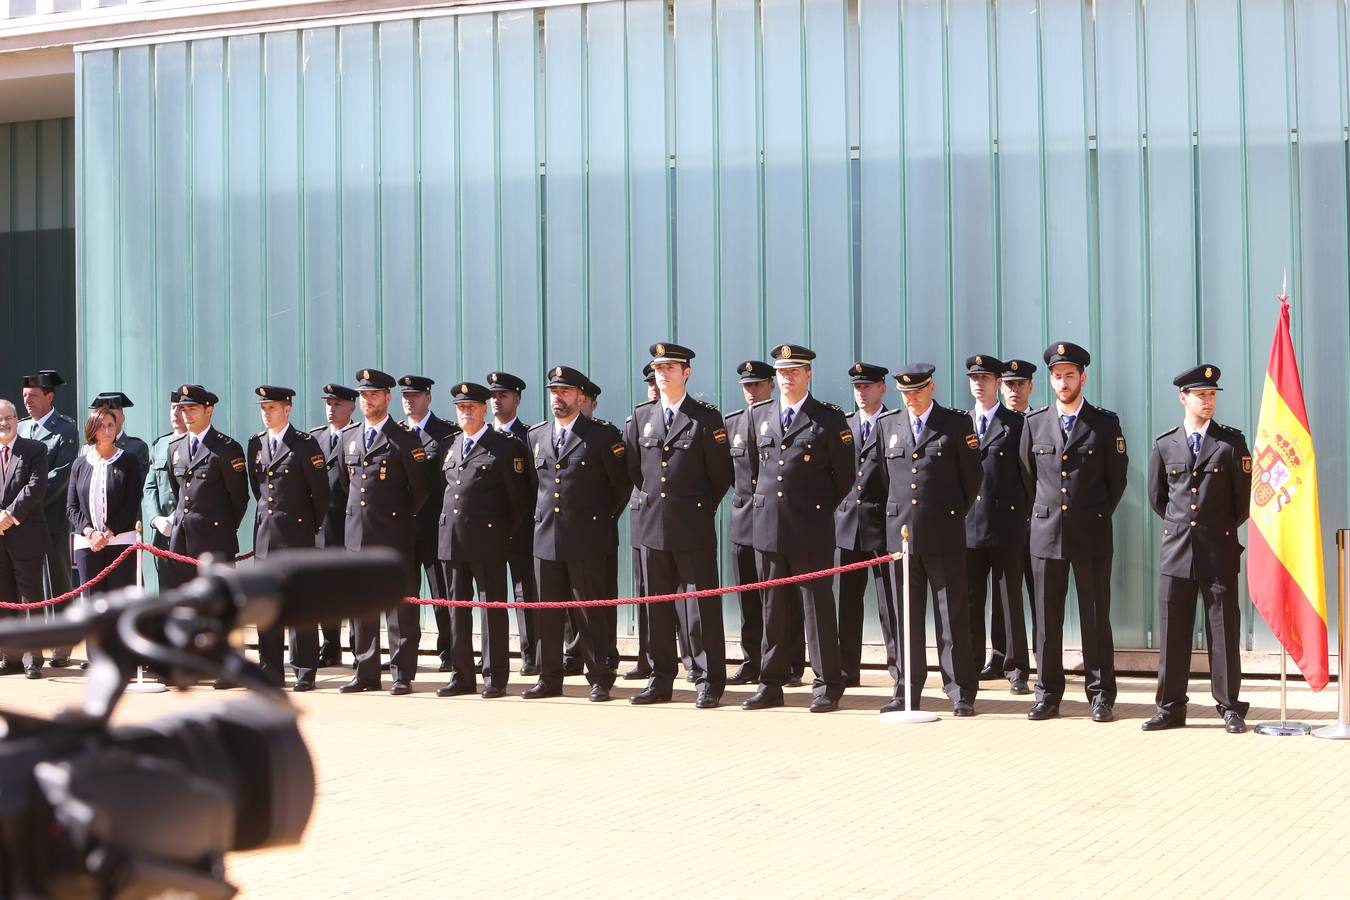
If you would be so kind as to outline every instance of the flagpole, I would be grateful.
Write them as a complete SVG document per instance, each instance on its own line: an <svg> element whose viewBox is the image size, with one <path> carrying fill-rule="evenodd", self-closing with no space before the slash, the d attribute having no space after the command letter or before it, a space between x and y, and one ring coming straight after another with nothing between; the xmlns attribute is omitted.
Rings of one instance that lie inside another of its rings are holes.
<svg viewBox="0 0 1350 900"><path fill-rule="evenodd" d="M909 686L910 680L918 677L912 667L915 663L910 649L911 631L910 611L911 591L909 575L910 556L909 525L902 525L902 549L900 554L903 567L903 584L899 593L902 598L900 617L903 623L903 669L899 688L905 692L905 710L881 713L880 718L884 723L911 724L935 722L940 718L936 714L912 709L912 693ZM890 566L892 579L894 579L894 562ZM921 690L924 679L918 678L918 685ZM898 596L893 586L892 597Z"/></svg>
<svg viewBox="0 0 1350 900"><path fill-rule="evenodd" d="M135 681L127 685L124 690L129 693L160 693L167 692L168 686L161 682L149 682L145 680L144 675L145 669L144 665L138 665ZM144 582L143 561L143 552L138 549L134 555L135 561L135 583L138 591L143 591ZM136 525L136 539L139 544L143 537L142 523L138 521Z"/></svg>
<svg viewBox="0 0 1350 900"><path fill-rule="evenodd" d="M1337 533L1338 565L1338 614L1339 630L1338 671L1338 718L1336 724L1324 726L1313 731L1313 736L1326 739L1339 740L1350 739L1350 686L1347 682L1346 654L1350 643L1350 624L1347 620L1347 574L1350 569L1350 529L1339 529Z"/></svg>

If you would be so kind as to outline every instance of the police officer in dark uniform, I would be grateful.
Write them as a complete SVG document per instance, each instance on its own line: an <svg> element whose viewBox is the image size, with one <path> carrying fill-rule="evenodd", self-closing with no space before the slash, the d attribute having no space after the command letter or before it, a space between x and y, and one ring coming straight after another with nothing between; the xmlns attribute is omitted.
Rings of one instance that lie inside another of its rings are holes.
<svg viewBox="0 0 1350 900"><path fill-rule="evenodd" d="M441 469L441 446L448 443L460 430L457 425L437 417L431 409L433 379L418 375L404 375L399 380L402 404L406 418L403 425L418 436L425 452L428 468L434 472L437 482L417 516L417 536L416 549L417 563L426 575L432 598L447 598L448 585L443 580L443 570L437 558L441 504L445 486ZM437 627L437 653L440 659L438 671L445 672L451 671L452 622L449 607L433 606L433 614Z"/></svg>
<svg viewBox="0 0 1350 900"><path fill-rule="evenodd" d="M632 485L624 460L625 446L613 433L581 412L582 389L590 382L582 372L568 366L554 366L548 372L551 418L531 428L527 439L538 481L534 513L534 547L537 581L542 601L603 598L606 588L606 555L609 550L614 520L628 502ZM606 656L615 639L600 606L579 609L580 641L593 701L608 701L614 677ZM562 617L559 610L541 609L535 613L540 639L535 653L540 669L540 681L521 695L528 700L562 694Z"/></svg>
<svg viewBox="0 0 1350 900"><path fill-rule="evenodd" d="M345 547L353 553L372 546L388 547L398 552L406 564L404 590L414 596L421 584L416 552L416 516L437 482L421 438L389 417L389 402L396 383L392 376L371 368L357 372L361 420L351 423L340 433L341 479L348 495ZM408 695L415 677L420 633L418 606L402 602L385 613L392 679L391 695ZM353 619L352 644L357 666L354 678L339 690L344 694L380 689L380 631L378 615Z"/></svg>
<svg viewBox="0 0 1350 900"><path fill-rule="evenodd" d="M1003 631L995 642L1002 665L999 674L1009 680L1011 694L1030 694L1028 649L1023 612L1022 577L1030 505L1018 458L1025 417L1004 407L998 400L998 385L1006 364L989 354L977 354L966 359L966 370L975 406L970 414L979 443L982 472L979 492L966 517L967 577L971 658L978 666L985 658L985 615L987 591L992 576L994 621Z"/></svg>
<svg viewBox="0 0 1350 900"><path fill-rule="evenodd" d="M622 431L610 421L595 415L603 388L589 379L582 396L581 412L607 430L612 438L622 441ZM618 594L618 549L619 541L618 518L617 514L612 521L612 531L606 563L605 598L616 598ZM614 638L606 654L607 666L617 673L621 660L617 646L617 628L618 606L610 606L597 609L597 613L607 618L609 632ZM574 662L576 666L575 675L579 674L582 661L579 653L573 653L577 646L575 628L576 621L575 610L568 610L573 630L564 645L564 663L568 674L574 674L569 662Z"/></svg>
<svg viewBox="0 0 1350 900"><path fill-rule="evenodd" d="M1030 402L1036 365L1026 360L1012 359L1005 361L1000 386L1004 407L1024 418L1032 411ZM1009 649L1005 644L1008 631L1000 604L993 603L990 615L990 656L979 674L980 680L994 680L1007 677ZM1028 601L1034 601L1034 586L1030 553L1029 520L1024 541L1022 561L1023 582ZM1026 602L1016 597L1015 602L1031 612L1031 630L1034 635L1036 621L1034 602ZM977 656L976 663L982 661Z"/></svg>
<svg viewBox="0 0 1350 900"><path fill-rule="evenodd" d="M675 343L657 343L648 348L660 398L637 405L625 431L626 455L640 514L638 527L645 587L654 594L702 590L718 586L715 512L734 479L724 420L717 408L687 395L694 350ZM698 687L697 708L714 708L720 704L726 677L724 629L720 596L653 604L648 607L646 641L651 678L646 688L631 698L630 703L643 705L670 701L678 666L676 629L683 632L693 658ZM684 615L677 618L676 605L683 605Z"/></svg>
<svg viewBox="0 0 1350 900"><path fill-rule="evenodd" d="M311 434L290 427L294 389L266 384L254 389L265 429L250 438L246 454L250 487L257 503L254 533L254 555L257 560L265 560L272 551L301 547L313 548L329 508L328 468L319 443ZM290 628L286 636L296 677L295 692L313 691L319 660L318 632L312 627ZM283 628L275 627L258 632L259 656L264 675L277 686L284 685Z"/></svg>
<svg viewBox="0 0 1350 900"><path fill-rule="evenodd" d="M442 446L444 493L438 545L450 598L502 603L507 601L507 569L513 533L530 512L532 499L524 445L513 436L494 430L487 422L487 404L492 394L487 386L463 381L453 391L459 433ZM509 674L509 618L505 609L482 609L482 669L484 676L483 699L504 697ZM452 676L448 684L436 691L439 698L476 692L472 639L473 615L471 608L452 609Z"/></svg>
<svg viewBox="0 0 1350 900"><path fill-rule="evenodd" d="M968 416L933 402L935 366L917 362L894 373L905 408L878 417L879 439L884 454L887 491L887 548L893 552L903 549L903 527L908 526L910 552L910 607L904 611L904 595L897 563L893 624L898 634L903 634L902 614L910 616L910 672L902 671L892 699L881 711L904 710L906 685L913 708L918 709L926 671L924 640L925 602L931 586L935 629L943 687L952 704L955 717L973 716L978 677L970 651L966 581L965 518L980 488L980 460L977 439Z"/></svg>
<svg viewBox="0 0 1350 900"><path fill-rule="evenodd" d="M1116 413L1089 404L1082 396L1091 356L1082 346L1062 341L1048 347L1043 356L1056 400L1052 405L1026 416L1020 453L1024 476L1034 491L1031 524L1031 551L1034 574L1036 615L1037 702L1027 714L1032 721L1057 717L1065 686L1062 656L1064 609L1071 569L1076 584L1081 625L1086 694L1092 705L1092 721L1112 722L1117 691L1110 620L1110 592L1113 545L1112 516L1125 490L1128 460L1126 442Z"/></svg>
<svg viewBox="0 0 1350 900"><path fill-rule="evenodd" d="M886 485L876 426L877 418L888 410L882 400L885 392L887 372L884 367L857 361L846 373L853 386L856 409L847 414L857 458L856 476L851 492L835 510L835 529L840 565L872 559L886 551L885 524ZM846 686L859 686L860 677L865 595L869 576L873 580L888 669L893 679L898 677L895 635L891 620L892 602L886 566L873 567L839 575L839 615L840 653Z"/></svg>
<svg viewBox="0 0 1350 900"><path fill-rule="evenodd" d="M172 526L172 515L177 506L177 498L169 473L169 444L187 431L180 408L180 393L176 389L170 393L170 432L156 438L151 448L151 462L144 485L142 499L142 523L146 537L154 547L167 550ZM172 561L159 556L153 556L160 591L164 591L178 586L182 583L183 569Z"/></svg>
<svg viewBox="0 0 1350 900"><path fill-rule="evenodd" d="M1156 437L1149 458L1149 502L1161 520L1159 593L1160 615L1160 650L1156 714L1141 726L1146 732L1185 726L1191 647L1197 596L1203 597L1212 694L1229 733L1243 733L1249 704L1238 699L1240 684L1240 616L1238 579L1242 550L1237 530L1248 517L1251 488L1252 459L1243 432L1213 421L1221 371L1213 364L1201 364L1175 377L1185 422Z"/></svg>
<svg viewBox="0 0 1350 900"><path fill-rule="evenodd" d="M771 397L773 386L773 369L768 363L747 359L738 365L737 372L746 407L728 412L724 419L729 438L734 475L733 491L729 522L733 563L738 586L758 581L753 536L753 496L754 492L753 459L757 452L748 414L750 407ZM753 684L759 681L763 633L763 601L759 590L738 593L742 619L740 639L743 657L740 667L727 680L730 685Z"/></svg>
<svg viewBox="0 0 1350 900"><path fill-rule="evenodd" d="M642 501L640 488L635 485L630 498L629 509L630 545L632 550L631 573L634 596L644 596L648 593L642 570L642 556L640 522ZM651 677L647 640L648 622L648 604L636 604L636 627L638 644L635 667L621 675L624 680L645 680ZM649 362L643 365L642 373L647 392L646 402L656 401L660 396L656 386L655 375ZM633 419L630 414L625 423L625 431Z"/></svg>
<svg viewBox="0 0 1350 900"><path fill-rule="evenodd" d="M826 569L833 565L834 511L854 485L855 460L854 439L842 408L816 400L809 392L814 352L802 346L784 343L771 351L780 398L755 404L748 414L756 451L752 461L753 537L760 579L768 580ZM829 579L818 579L764 591L764 635L759 689L741 705L749 710L783 705L783 685L788 681L791 657L789 606L801 604L814 673L812 712L834 712L844 691L833 590Z"/></svg>
<svg viewBox="0 0 1350 900"><path fill-rule="evenodd" d="M498 371L487 374L487 385L491 393L492 427L519 440L523 448L528 446L528 426L518 419L518 409L527 383L513 374ZM512 534L509 561L509 573L514 601L520 603L533 603L539 599L534 574L532 516L526 515ZM537 643L533 610L517 607L515 611L521 658L520 673L522 677L537 677L540 672L533 652ZM527 464L526 471L532 498L537 489L534 466Z"/></svg>
<svg viewBox="0 0 1350 900"><path fill-rule="evenodd" d="M322 525L315 538L315 547L344 548L346 511L348 499L347 483L342 477L342 451L340 433L350 423L358 395L354 389L331 383L323 386L322 395L325 405L326 424L309 430L309 434L314 437L324 458L329 488L329 504ZM320 647L318 665L322 667L339 665L341 661L341 620L321 623L322 643Z"/></svg>

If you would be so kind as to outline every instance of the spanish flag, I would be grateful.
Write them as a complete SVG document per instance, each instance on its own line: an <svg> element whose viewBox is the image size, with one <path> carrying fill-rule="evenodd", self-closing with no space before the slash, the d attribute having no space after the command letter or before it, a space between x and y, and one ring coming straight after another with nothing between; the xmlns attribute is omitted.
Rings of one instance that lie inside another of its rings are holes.
<svg viewBox="0 0 1350 900"><path fill-rule="evenodd" d="M1256 438L1250 463L1253 481L1250 506L1248 586L1254 605L1314 690L1320 690L1329 682L1328 634L1321 531L1314 449L1290 332L1290 307L1284 295L1264 384Z"/></svg>

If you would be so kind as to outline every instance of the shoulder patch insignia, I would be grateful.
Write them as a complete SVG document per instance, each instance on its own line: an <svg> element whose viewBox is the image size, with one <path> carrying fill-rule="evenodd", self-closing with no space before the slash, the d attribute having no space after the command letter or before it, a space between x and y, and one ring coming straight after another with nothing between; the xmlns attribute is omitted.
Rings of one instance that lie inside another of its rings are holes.
<svg viewBox="0 0 1350 900"><path fill-rule="evenodd" d="M321 455L316 455L311 458L312 465L317 469L321 469L325 467L324 457Z"/></svg>
<svg viewBox="0 0 1350 900"><path fill-rule="evenodd" d="M1118 436L1116 439L1116 449L1119 454L1126 454L1126 442L1124 436Z"/></svg>
<svg viewBox="0 0 1350 900"><path fill-rule="evenodd" d="M625 445L621 442L613 444L611 450L614 456L618 458L623 458L625 451Z"/></svg>
<svg viewBox="0 0 1350 900"><path fill-rule="evenodd" d="M978 449L979 441L977 434L972 433L965 436L965 442L970 449Z"/></svg>
<svg viewBox="0 0 1350 900"><path fill-rule="evenodd" d="M610 426L611 422L602 418L596 417L592 420L597 423L604 426Z"/></svg>
<svg viewBox="0 0 1350 900"><path fill-rule="evenodd" d="M422 462L426 460L427 456L426 452L421 448L415 448L411 454L413 459L418 462Z"/></svg>
<svg viewBox="0 0 1350 900"><path fill-rule="evenodd" d="M1243 456L1241 459L1242 468L1244 473L1251 474L1252 470L1252 460L1251 456Z"/></svg>
<svg viewBox="0 0 1350 900"><path fill-rule="evenodd" d="M236 471L243 471L247 465L243 458L236 458L231 460L231 466Z"/></svg>
<svg viewBox="0 0 1350 900"><path fill-rule="evenodd" d="M515 457L513 460L513 469L518 474L524 474L524 459L520 457Z"/></svg>
<svg viewBox="0 0 1350 900"><path fill-rule="evenodd" d="M846 444L853 444L853 435L851 430L846 429L840 432L840 440Z"/></svg>
<svg viewBox="0 0 1350 900"><path fill-rule="evenodd" d="M713 438L716 443L721 444L725 444L727 441L727 436L725 428L718 428L713 431Z"/></svg>
<svg viewBox="0 0 1350 900"><path fill-rule="evenodd" d="M733 443L733 447L742 447L744 444L744 439L742 434L738 433L734 436Z"/></svg>

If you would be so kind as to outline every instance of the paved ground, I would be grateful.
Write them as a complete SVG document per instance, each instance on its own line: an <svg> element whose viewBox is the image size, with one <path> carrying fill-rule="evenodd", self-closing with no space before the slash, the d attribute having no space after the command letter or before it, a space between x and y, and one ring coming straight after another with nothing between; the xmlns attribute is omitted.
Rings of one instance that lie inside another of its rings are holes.
<svg viewBox="0 0 1350 900"><path fill-rule="evenodd" d="M886 725L875 714L888 692L884 674L871 672L834 715L808 715L809 689L791 690L788 708L750 713L735 706L749 689L729 688L727 707L695 711L687 691L672 705L639 709L622 702L589 704L581 678L570 679L566 698L550 701L437 699L432 692L445 677L424 671L413 697L336 694L347 670L329 669L319 691L295 697L319 774L319 800L302 846L232 857L229 873L247 897L631 896L635 893L738 896L951 895L1334 895L1345 892L1350 864L1346 803L1350 793L1350 742L1226 735L1208 699L1206 683L1192 683L1191 728L1146 735L1137 726L1152 711L1152 682L1135 678L1123 682L1116 724L1093 724L1074 680L1062 720L1031 724L1023 717L1032 699L989 690L980 697L975 719L954 720L932 673L924 701L944 718L931 725ZM80 696L81 676L66 674L36 682L0 680L0 706L49 711ZM121 719L142 719L222 696L200 688L189 693L128 697ZM1299 684L1291 689L1292 713L1317 724L1334 718L1334 687L1316 697ZM1276 683L1252 680L1245 687L1253 724L1279 714Z"/></svg>

